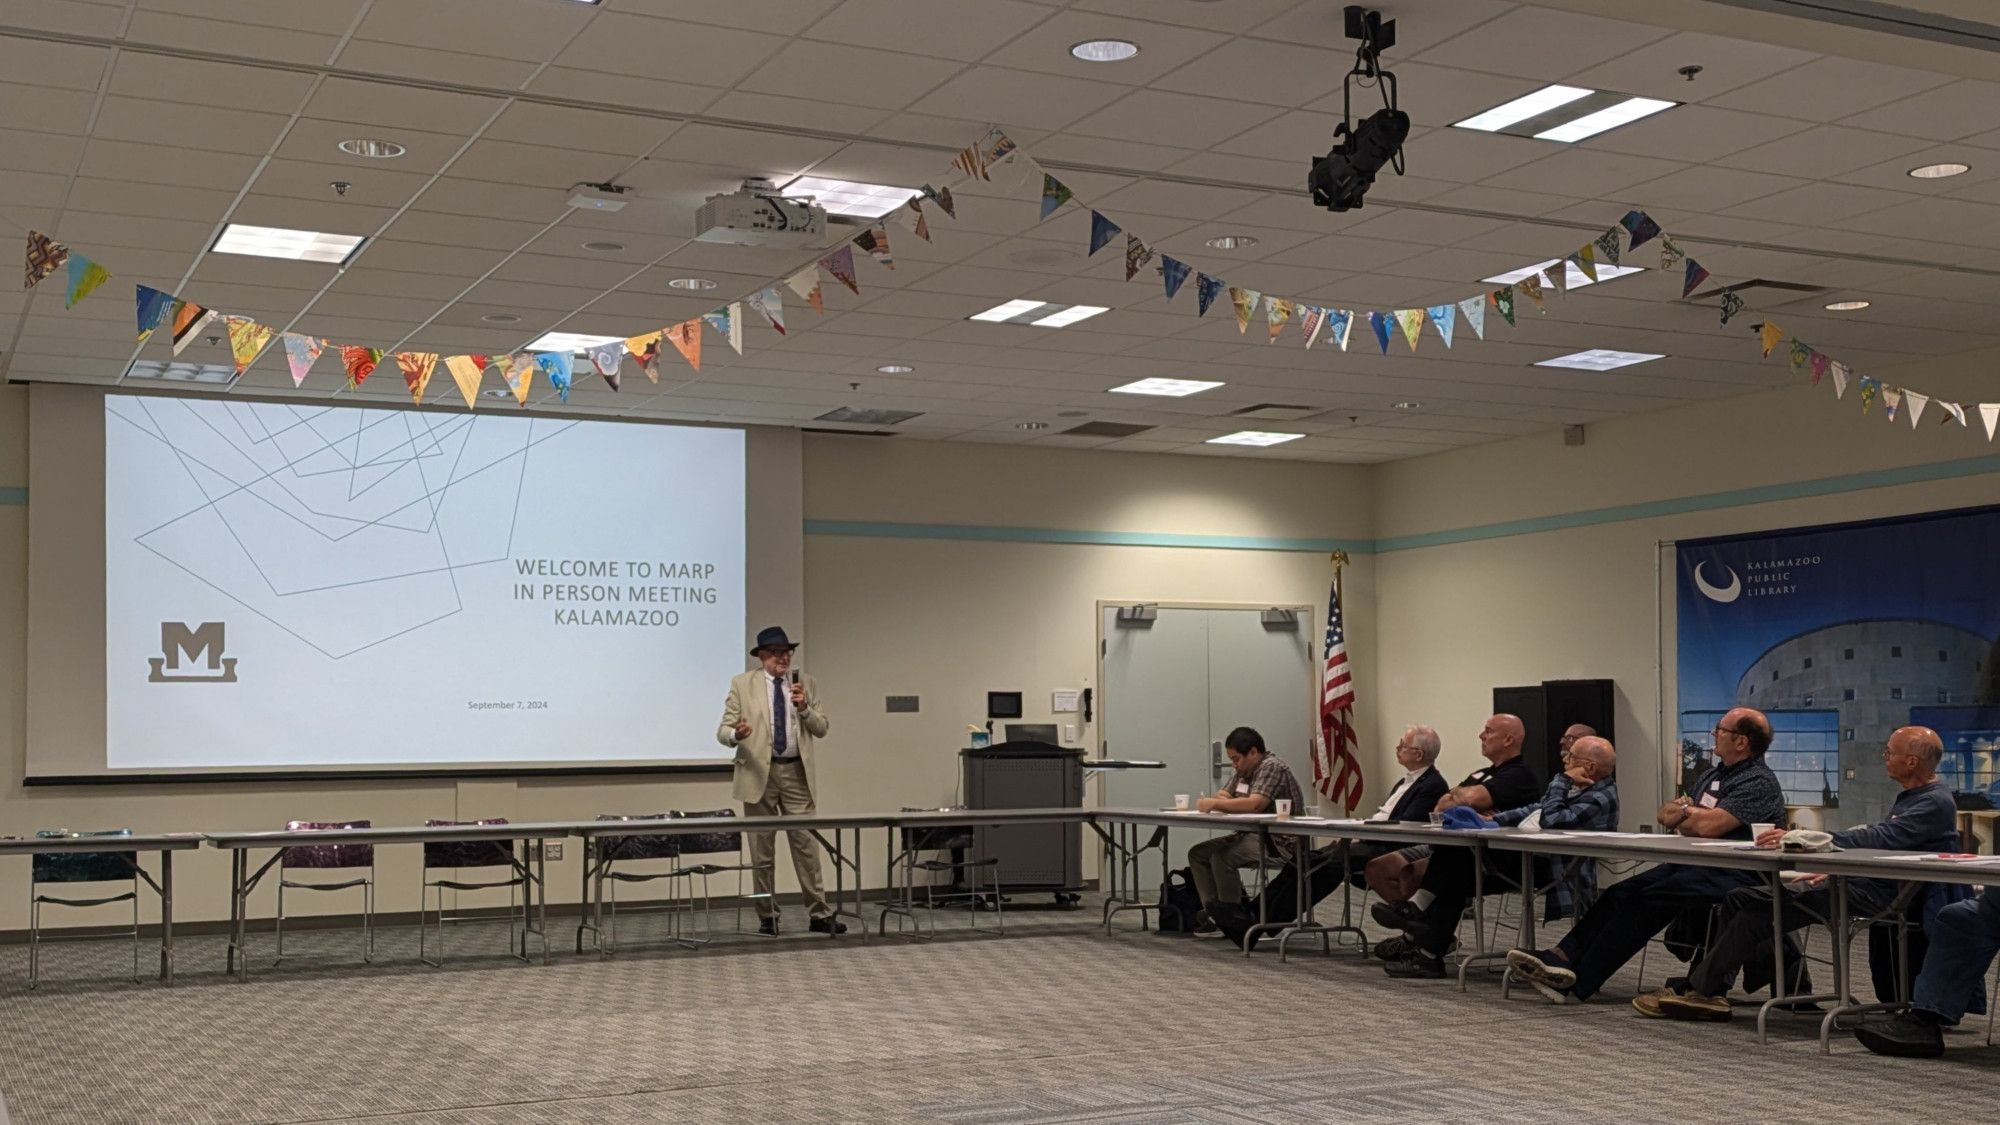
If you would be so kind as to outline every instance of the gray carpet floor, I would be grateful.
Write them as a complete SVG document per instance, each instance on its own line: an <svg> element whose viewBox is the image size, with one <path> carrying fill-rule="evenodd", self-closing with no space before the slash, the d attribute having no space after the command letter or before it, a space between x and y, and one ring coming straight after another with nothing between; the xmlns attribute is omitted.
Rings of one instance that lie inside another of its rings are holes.
<svg viewBox="0 0 2000 1125"><path fill-rule="evenodd" d="M1817 1055L1816 1020L1779 1020L1770 1046L1757 1046L1750 1021L1701 1026L1640 1019L1630 1008L1632 967L1594 1004L1555 1008L1528 991L1503 1001L1495 977L1477 977L1464 995L1450 982L1395 982L1352 952L1243 956L1220 943L1138 932L1133 914L1108 938L1085 911L1013 911L1004 937L965 934L965 914L944 914L938 941L829 939L805 934L800 916L779 939L727 936L702 949L628 949L610 962L570 955L571 930L558 929L553 965L522 965L507 958L505 926L463 927L452 934L453 961L442 971L416 964L413 930L379 932L377 964L359 965L356 933L324 931L288 934L286 963L273 970L265 957L246 983L222 978L218 938L185 940L177 988L129 984L118 945L67 946L45 956L43 987L26 992L23 949L0 947L0 1092L20 1125L364 1121L400 1125L704 1122L946 1122L967 1125L1330 1122L1655 1122L1686 1118L1691 1102L1715 1099L1719 1119L1836 1122L1985 1118L2000 1060L1977 1033L1956 1033L1944 1062L1880 1060L1839 1036L1830 1059ZM620 930L626 943L645 935L636 918Z"/></svg>

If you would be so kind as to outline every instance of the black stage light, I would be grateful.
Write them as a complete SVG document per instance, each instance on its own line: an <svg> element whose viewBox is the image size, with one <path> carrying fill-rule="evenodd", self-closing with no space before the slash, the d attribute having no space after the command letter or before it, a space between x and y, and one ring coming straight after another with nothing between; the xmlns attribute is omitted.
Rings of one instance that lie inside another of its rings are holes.
<svg viewBox="0 0 2000 1125"><path fill-rule="evenodd" d="M1383 21L1379 13L1351 5L1345 9L1347 36L1360 42L1354 65L1343 82L1343 121L1335 129L1336 144L1325 156L1311 160L1307 184L1315 205L1337 212L1360 208L1380 169L1390 165L1397 174L1403 174L1402 147L1410 131L1410 117L1397 107L1396 77L1380 65L1380 52L1395 45L1395 21ZM1352 117L1351 90L1354 85L1379 87L1383 95L1385 106L1355 125Z"/></svg>

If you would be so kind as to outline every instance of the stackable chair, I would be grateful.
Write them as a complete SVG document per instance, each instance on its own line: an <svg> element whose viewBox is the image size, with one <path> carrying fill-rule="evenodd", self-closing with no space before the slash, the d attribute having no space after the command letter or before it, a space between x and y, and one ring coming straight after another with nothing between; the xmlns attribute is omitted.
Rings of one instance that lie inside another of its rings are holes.
<svg viewBox="0 0 2000 1125"><path fill-rule="evenodd" d="M674 873L690 878L687 905L692 913L694 896L693 879L699 879L702 905L702 937L683 939L692 942L705 942L712 934L711 903L711 878L732 873L735 877L734 912L734 932L742 934L742 909L745 902L762 900L774 897L743 888L745 877L760 868L747 855L744 834L739 831L710 831L677 837L680 861ZM670 815L676 819L734 818L736 814L732 808L706 811L675 811ZM690 863L689 858L709 855L716 858ZM775 867L775 849L773 862L765 867Z"/></svg>
<svg viewBox="0 0 2000 1125"><path fill-rule="evenodd" d="M923 927L915 922L916 872L953 877L945 886L954 886L963 878L965 889L939 892L939 882L934 878L921 886L930 920L929 939L937 935L935 912L939 900L966 899L972 929L978 930L978 871L986 871L994 906L998 932L1004 933L999 857L973 857L974 833L972 827L955 825L923 828L898 828L898 854L892 858L890 896L878 919L878 931L886 936L887 917L897 915L900 935L905 917L911 919L917 937L924 938ZM964 811L960 809L936 810L904 807L905 812ZM940 853L942 857L919 859L920 853ZM899 886L892 877L900 870L902 877Z"/></svg>
<svg viewBox="0 0 2000 1125"><path fill-rule="evenodd" d="M370 844L334 844L293 845L283 849L280 858L275 925L276 955L273 965L281 963L284 957L285 891L332 892L357 889L362 893L363 963L372 963L373 945L372 921L375 896L374 846ZM367 820L341 822L289 821L287 832L371 828L373 823ZM361 872L353 877L334 881L296 878L303 872Z"/></svg>
<svg viewBox="0 0 2000 1125"><path fill-rule="evenodd" d="M132 905L131 930L104 936L130 938L132 945L132 981L140 981L140 960L138 900L139 873L134 852L62 852L33 854L30 883L29 988L37 988L39 981L39 946L45 941L83 941L97 938L42 938L41 919L43 906L90 908L130 901ZM107 884L122 884L127 888L113 893L100 893L87 897L71 897L48 893L44 888L95 885L108 892ZM127 830L80 834L109 836L130 835Z"/></svg>
<svg viewBox="0 0 2000 1125"><path fill-rule="evenodd" d="M445 914L444 891L509 890L509 947L514 956L527 962L527 935L532 929L529 913L532 897L522 868L505 842L440 840L423 844L419 916L420 960L433 967L442 967L444 954L444 927L447 922L476 921L480 918ZM506 878L477 882L433 875L440 870L476 870L504 867ZM430 896L435 890L437 901L437 960L429 956ZM472 821L426 820L426 828L459 825L507 825L506 817ZM522 890L517 914L515 888ZM546 958L546 933L542 937Z"/></svg>
<svg viewBox="0 0 2000 1125"><path fill-rule="evenodd" d="M598 951L608 957L616 952L615 925L620 910L616 888L621 884L640 884L661 880L673 880L685 876L676 865L667 869L622 870L616 865L679 859L681 841L679 837L662 835L605 836L594 838L585 854L586 864L596 870L599 905L604 912L604 921L598 936ZM666 820L672 815L666 812L649 814L598 814L596 820L624 822ZM656 905L626 907L627 912L673 912L678 907L669 887L669 899ZM669 933L678 941L681 928L675 918Z"/></svg>

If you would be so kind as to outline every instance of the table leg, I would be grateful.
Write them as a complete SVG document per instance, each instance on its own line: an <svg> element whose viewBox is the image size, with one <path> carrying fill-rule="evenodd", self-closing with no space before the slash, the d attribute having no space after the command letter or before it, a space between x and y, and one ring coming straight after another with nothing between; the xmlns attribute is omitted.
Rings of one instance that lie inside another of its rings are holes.
<svg viewBox="0 0 2000 1125"><path fill-rule="evenodd" d="M230 927L227 941L225 975L234 975L237 971L237 963L241 950L245 893L244 882L247 871L247 848L232 848L231 853L231 904Z"/></svg>
<svg viewBox="0 0 2000 1125"><path fill-rule="evenodd" d="M1519 947L1532 950L1536 948L1535 920L1534 875L1533 854L1523 851L1521 855L1521 867L1520 882L1522 906L1517 936Z"/></svg>
<svg viewBox="0 0 2000 1125"><path fill-rule="evenodd" d="M585 837L580 844L581 849L579 911L579 918L575 939L575 951L579 956L583 953L584 931L591 928L590 901L590 872L593 850L591 838Z"/></svg>
<svg viewBox="0 0 2000 1125"><path fill-rule="evenodd" d="M160 890L161 910L161 979L166 987L171 987L174 982L173 916L173 864L174 856L172 850L161 850L162 869Z"/></svg>
<svg viewBox="0 0 2000 1125"><path fill-rule="evenodd" d="M1367 940L1364 932L1352 924L1350 897L1344 903L1342 924L1329 926L1317 923L1310 901L1311 876L1316 869L1309 861L1311 853L1309 842L1301 842L1302 857L1297 867L1298 901L1302 906L1294 921L1281 927L1278 937L1279 960L1286 961L1289 940L1299 934L1318 934L1322 939L1322 953L1330 955L1332 934L1353 932L1359 939L1360 948L1366 953ZM1344 882L1353 841L1341 839L1335 861L1342 875L1344 891L1352 891Z"/></svg>
<svg viewBox="0 0 2000 1125"><path fill-rule="evenodd" d="M1475 837L1471 842L1474 877L1475 952L1462 957L1457 969L1457 980L1459 991L1466 991L1469 968L1473 965L1496 961L1504 962L1505 953L1487 950L1484 923L1484 869L1487 851L1485 842ZM1524 897L1532 895L1532 886L1524 892ZM1505 991L1505 978L1503 974L1503 996ZM1525 904L1523 909L1532 909Z"/></svg>
<svg viewBox="0 0 2000 1125"><path fill-rule="evenodd" d="M533 845L535 849L534 859L536 872L535 883L537 898L538 935L542 949L542 962L545 966L550 963L547 922L546 841L535 841Z"/></svg>

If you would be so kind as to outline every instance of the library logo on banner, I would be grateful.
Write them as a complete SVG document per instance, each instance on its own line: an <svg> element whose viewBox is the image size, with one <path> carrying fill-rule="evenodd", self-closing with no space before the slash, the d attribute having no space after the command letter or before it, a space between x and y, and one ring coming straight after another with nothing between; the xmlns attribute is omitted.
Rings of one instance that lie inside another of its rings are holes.
<svg viewBox="0 0 2000 1125"><path fill-rule="evenodd" d="M1696 565L1692 573L1693 580L1698 590L1711 601L1726 604L1736 601L1742 592L1742 583L1740 578L1733 568L1723 565L1722 568L1729 578L1726 585L1718 586L1708 581L1703 575L1703 571L1707 564L1705 562Z"/></svg>
<svg viewBox="0 0 2000 1125"><path fill-rule="evenodd" d="M237 683L237 658L225 656L225 622L205 622L192 629L184 622L161 622L161 656L149 657L150 672L148 683ZM184 657L191 670L178 675ZM197 665L205 666L207 674L192 670Z"/></svg>

